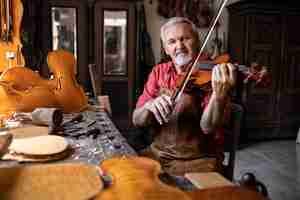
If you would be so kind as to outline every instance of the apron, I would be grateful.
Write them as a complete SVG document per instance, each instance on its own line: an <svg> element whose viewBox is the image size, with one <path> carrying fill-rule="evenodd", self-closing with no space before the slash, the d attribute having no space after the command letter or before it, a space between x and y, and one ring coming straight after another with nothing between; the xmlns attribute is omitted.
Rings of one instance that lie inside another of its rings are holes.
<svg viewBox="0 0 300 200"><path fill-rule="evenodd" d="M150 157L160 162L162 166L163 171L173 175L183 175L190 172L202 172L221 171L223 156L223 146L215 145L214 134L204 134L200 127L200 121L203 110L201 106L203 96L200 92L196 93L190 94L183 93L180 100L176 104L169 118L169 122L161 126L157 124L149 129L154 136L154 140L150 147L142 152L141 155Z"/></svg>

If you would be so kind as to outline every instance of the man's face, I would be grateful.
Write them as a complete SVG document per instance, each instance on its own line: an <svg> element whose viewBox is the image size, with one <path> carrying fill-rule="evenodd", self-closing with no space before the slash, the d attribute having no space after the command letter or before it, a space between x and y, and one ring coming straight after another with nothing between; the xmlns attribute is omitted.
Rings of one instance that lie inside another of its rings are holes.
<svg viewBox="0 0 300 200"><path fill-rule="evenodd" d="M172 26L166 28L164 33L165 39L165 46L164 44L166 54L170 56L176 67L177 66L183 66L189 63L195 54L196 53L197 41L194 34L193 33L191 25L190 25L186 23L179 23Z"/></svg>

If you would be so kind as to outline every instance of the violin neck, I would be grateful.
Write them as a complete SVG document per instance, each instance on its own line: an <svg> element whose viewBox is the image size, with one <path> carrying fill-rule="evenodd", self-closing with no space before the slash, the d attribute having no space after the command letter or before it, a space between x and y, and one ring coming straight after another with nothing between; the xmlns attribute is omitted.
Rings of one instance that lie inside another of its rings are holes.
<svg viewBox="0 0 300 200"><path fill-rule="evenodd" d="M213 68L216 64L214 63L197 63L196 67L195 68L195 69L202 70L212 70ZM244 74L248 71L248 67L247 67L244 65L234 65L237 67L237 71L238 71Z"/></svg>
<svg viewBox="0 0 300 200"><path fill-rule="evenodd" d="M195 68L195 69L202 70L212 70L215 65L214 63L197 63L196 67Z"/></svg>

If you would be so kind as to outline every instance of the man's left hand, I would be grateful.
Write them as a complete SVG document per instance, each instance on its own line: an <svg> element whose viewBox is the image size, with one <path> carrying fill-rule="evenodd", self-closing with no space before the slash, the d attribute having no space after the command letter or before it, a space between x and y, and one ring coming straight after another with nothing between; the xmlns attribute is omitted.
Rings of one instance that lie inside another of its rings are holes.
<svg viewBox="0 0 300 200"><path fill-rule="evenodd" d="M234 86L236 82L236 68L233 64L229 63L222 63L224 64L219 64L214 67L212 73L212 86L213 92L217 98L218 99L225 99L228 95L228 93Z"/></svg>

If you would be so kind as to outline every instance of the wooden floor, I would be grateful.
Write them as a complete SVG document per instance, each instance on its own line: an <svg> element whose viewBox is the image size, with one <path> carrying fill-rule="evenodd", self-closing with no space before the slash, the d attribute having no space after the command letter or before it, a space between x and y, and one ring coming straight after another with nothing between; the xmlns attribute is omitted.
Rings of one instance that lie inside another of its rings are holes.
<svg viewBox="0 0 300 200"><path fill-rule="evenodd" d="M271 200L300 200L300 144L296 144L295 140L280 140L272 141L256 143L249 145L238 150L237 155L236 166L234 176L235 180L240 179L241 175L246 172L251 172L255 174L258 180L262 181L267 187Z"/></svg>

